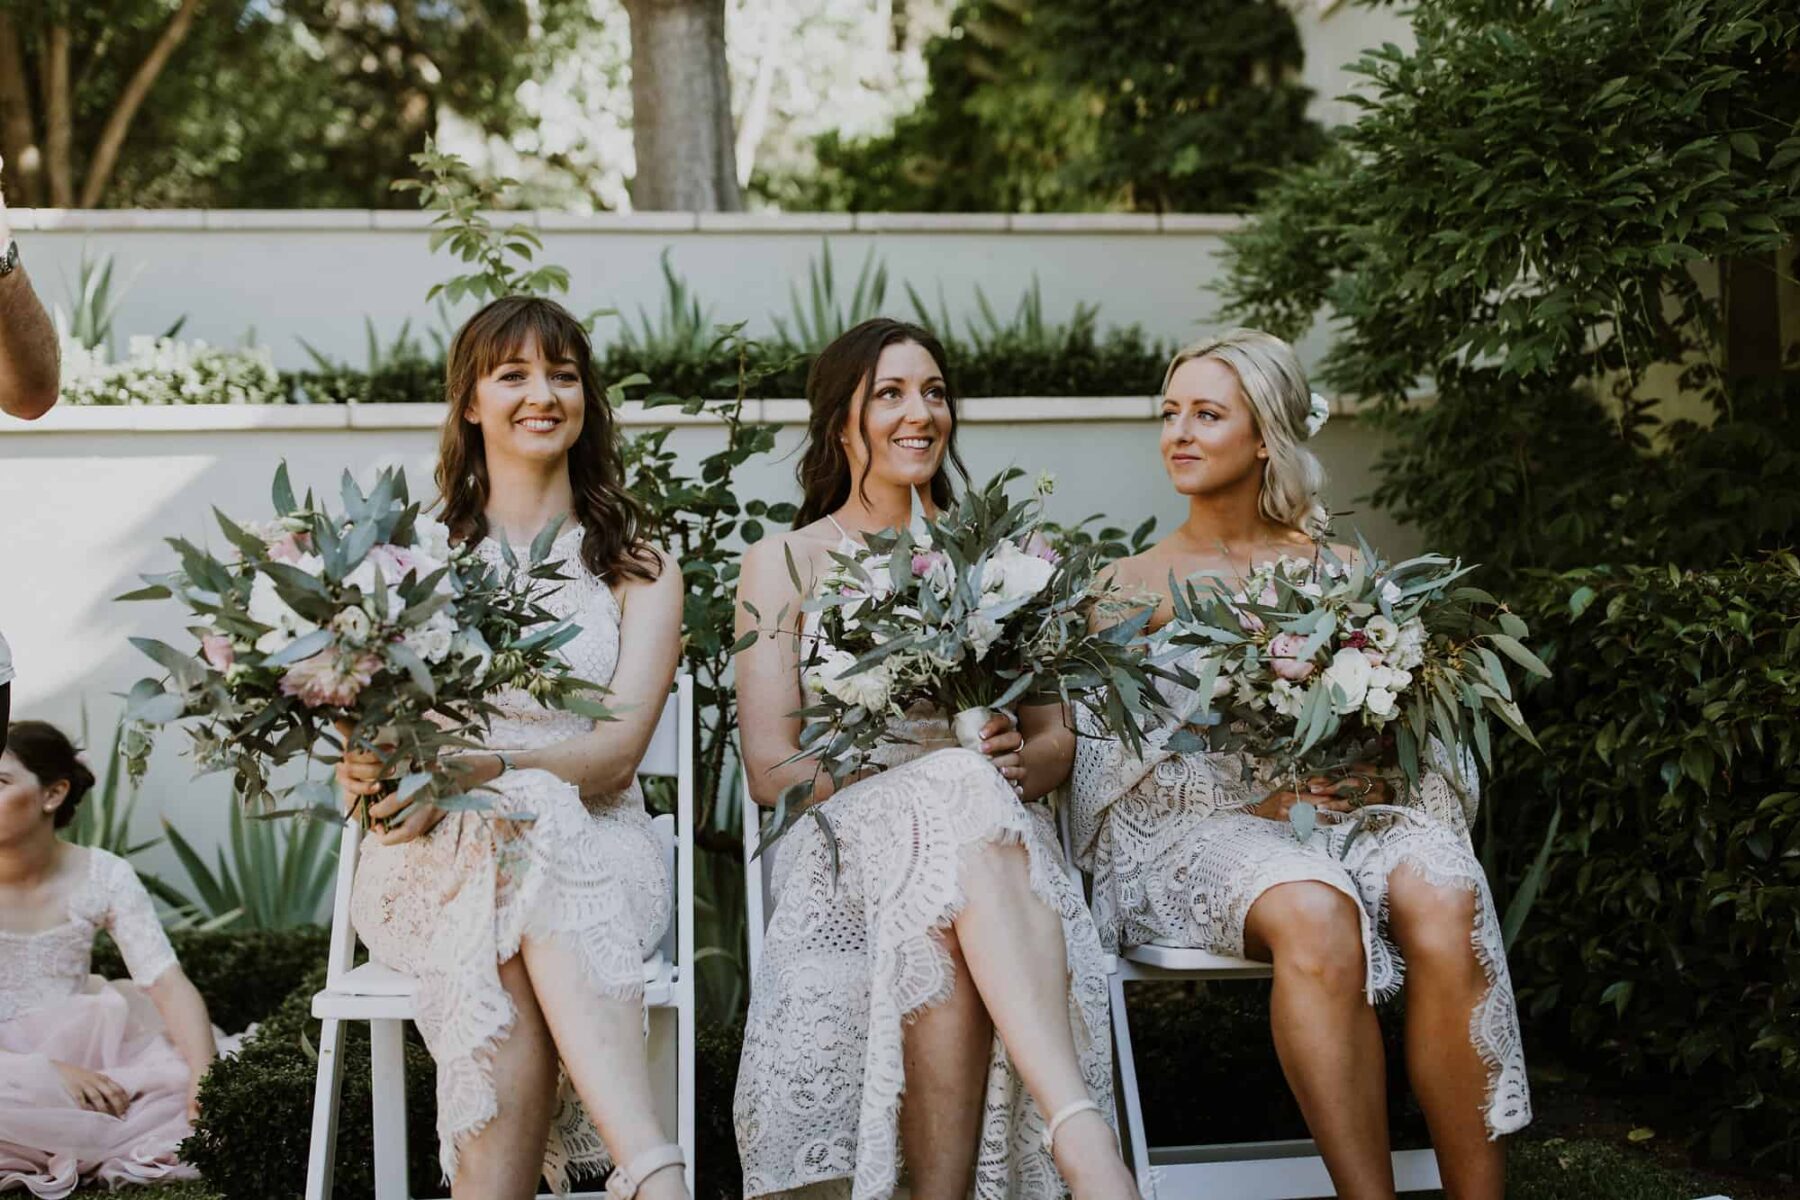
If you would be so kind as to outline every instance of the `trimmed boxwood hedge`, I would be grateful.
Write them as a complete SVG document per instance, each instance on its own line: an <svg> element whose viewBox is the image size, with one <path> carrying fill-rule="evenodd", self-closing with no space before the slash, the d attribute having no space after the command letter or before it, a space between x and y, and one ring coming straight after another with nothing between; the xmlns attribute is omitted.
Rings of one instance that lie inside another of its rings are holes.
<svg viewBox="0 0 1800 1200"><path fill-rule="evenodd" d="M295 989L325 961L329 934L321 927L276 931L175 931L169 936L185 973L206 1000L212 1022L228 1032L240 1032L253 1022L266 1020ZM127 974L122 959L109 938L101 938L96 944L92 970L108 979L122 978Z"/></svg>
<svg viewBox="0 0 1800 1200"><path fill-rule="evenodd" d="M1520 997L1541 1043L1563 1049L1577 1060L1651 1084L1679 1106L1684 1121L1703 1120L1715 1157L1747 1156L1768 1166L1800 1163L1800 558L1782 553L1701 572L1662 566L1583 570L1533 581L1519 604L1556 675L1527 693L1523 706L1545 752L1510 746L1492 791L1497 832L1515 878L1536 851L1555 804L1563 810L1542 891L1512 955Z"/></svg>

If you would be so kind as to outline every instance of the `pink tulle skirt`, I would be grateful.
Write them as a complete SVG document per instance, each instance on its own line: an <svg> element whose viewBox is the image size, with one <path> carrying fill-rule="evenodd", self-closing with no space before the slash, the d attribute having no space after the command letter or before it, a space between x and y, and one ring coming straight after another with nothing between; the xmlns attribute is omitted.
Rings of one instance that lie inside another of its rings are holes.
<svg viewBox="0 0 1800 1200"><path fill-rule="evenodd" d="M108 982L90 976L89 990L0 1024L0 1051L11 1055L0 1074L0 1192L21 1187L43 1200L66 1197L80 1184L118 1185L148 1181L198 1178L198 1172L177 1160L176 1148L192 1131L185 1112L190 1071L166 1035L158 1012L146 996L130 982ZM83 1109L68 1093L52 1060L80 1066L112 1078L133 1098L124 1118Z"/></svg>

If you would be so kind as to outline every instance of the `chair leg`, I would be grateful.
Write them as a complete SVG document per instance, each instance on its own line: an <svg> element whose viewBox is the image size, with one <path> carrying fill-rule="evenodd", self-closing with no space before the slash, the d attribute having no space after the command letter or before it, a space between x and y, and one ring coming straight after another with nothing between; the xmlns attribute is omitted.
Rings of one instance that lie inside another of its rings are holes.
<svg viewBox="0 0 1800 1200"><path fill-rule="evenodd" d="M371 1069L374 1157L374 1200L409 1200L404 1049L404 1022L396 1019L371 1020Z"/></svg>
<svg viewBox="0 0 1800 1200"><path fill-rule="evenodd" d="M304 1200L328 1200L333 1191L337 1124L342 1074L343 1027L338 1019L323 1019L321 1028Z"/></svg>
<svg viewBox="0 0 1800 1200"><path fill-rule="evenodd" d="M678 1072L677 1077L678 1101L677 1140L685 1152L687 1185L690 1196L695 1194L695 1173L697 1162L696 1127L696 1013L692 981L684 983L680 1006L677 1011L678 1039Z"/></svg>
<svg viewBox="0 0 1800 1200"><path fill-rule="evenodd" d="M1110 1005L1116 1067L1121 1080L1120 1095L1123 1102L1125 1133L1142 1200L1156 1200L1155 1179L1150 1157L1129 1026L1123 974L1116 972L1109 977Z"/></svg>

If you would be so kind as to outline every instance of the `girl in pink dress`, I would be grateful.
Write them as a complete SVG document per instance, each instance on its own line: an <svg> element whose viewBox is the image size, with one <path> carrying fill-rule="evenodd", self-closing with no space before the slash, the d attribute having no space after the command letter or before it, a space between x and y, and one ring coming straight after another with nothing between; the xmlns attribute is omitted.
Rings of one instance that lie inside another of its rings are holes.
<svg viewBox="0 0 1800 1200"><path fill-rule="evenodd" d="M203 1000L182 972L142 884L128 863L107 851L68 844L57 837L95 780L66 737L50 725L29 721L12 725L0 766L0 1192L20 1188L47 1200L68 1196L79 1184L118 1184L198 1177L175 1153L191 1130L199 1082L215 1055L214 1035ZM89 973L93 939L101 928L109 932L125 958L132 980L109 983Z"/></svg>

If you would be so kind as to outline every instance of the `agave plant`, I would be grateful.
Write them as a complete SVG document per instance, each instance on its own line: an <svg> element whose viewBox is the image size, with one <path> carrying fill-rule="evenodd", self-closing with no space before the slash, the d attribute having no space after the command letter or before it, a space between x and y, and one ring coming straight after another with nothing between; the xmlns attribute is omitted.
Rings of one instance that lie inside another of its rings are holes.
<svg viewBox="0 0 1800 1200"><path fill-rule="evenodd" d="M143 266L132 273L130 278L114 286L115 258L110 252L93 258L85 245L82 251L75 287L69 288L70 308L55 306L53 316L60 337L90 350L102 351L110 358L113 346L114 323L123 298ZM160 335L163 339L174 338L185 324L186 318L184 314Z"/></svg>
<svg viewBox="0 0 1800 1200"><path fill-rule="evenodd" d="M335 879L338 826L322 820L277 821L244 817L241 805L231 804L228 843L217 851L215 871L170 822L164 821L166 837L189 878L198 901L197 908L217 924L240 929L289 929L318 923Z"/></svg>
<svg viewBox="0 0 1800 1200"><path fill-rule="evenodd" d="M664 291L661 309L654 315L639 307L636 324L616 313L620 321L616 343L632 362L644 369L663 368L663 372L651 371L660 378L670 368L704 368L714 361L718 336L709 307L704 306L686 281L672 268L669 249L665 249L660 260Z"/></svg>
<svg viewBox="0 0 1800 1200"><path fill-rule="evenodd" d="M877 259L872 247L865 257L846 307L839 300L833 259L829 240L824 240L819 258L809 263L809 289L804 301L796 287L790 285L792 327L779 316L773 318L779 340L802 352L816 353L851 327L881 313L885 305L889 279L885 263Z"/></svg>

